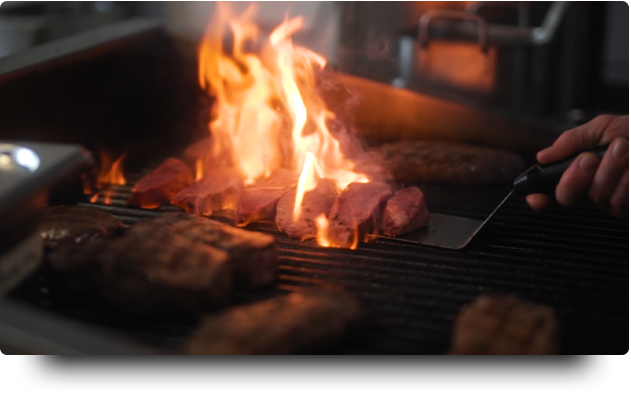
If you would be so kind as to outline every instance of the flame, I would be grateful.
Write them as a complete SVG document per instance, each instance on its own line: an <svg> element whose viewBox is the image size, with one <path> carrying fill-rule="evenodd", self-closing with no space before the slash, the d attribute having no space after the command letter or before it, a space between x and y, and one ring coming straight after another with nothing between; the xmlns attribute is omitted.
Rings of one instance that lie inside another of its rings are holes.
<svg viewBox="0 0 631 396"><path fill-rule="evenodd" d="M126 185L126 179L124 176L122 168L122 163L127 154L124 154L114 161L112 159L108 153L102 151L101 156L101 165L96 178L96 187L100 189L103 185ZM99 196L103 196L104 203L109 205L112 201L111 198L113 194L111 186L107 190L101 191L93 195L90 199L92 203L97 202ZM91 193L89 185L84 182L84 191L87 194Z"/></svg>
<svg viewBox="0 0 631 396"><path fill-rule="evenodd" d="M329 223L326 215L321 213L315 220L315 224L317 232L317 241L320 246L328 247L332 245L331 244L328 239L328 225Z"/></svg>
<svg viewBox="0 0 631 396"><path fill-rule="evenodd" d="M368 176L353 171L355 164L342 153L339 141L332 136L326 124L336 117L327 107L317 91L314 70L324 68L327 62L325 57L293 43L290 37L304 26L303 17L287 18L265 39L253 21L256 10L254 2L241 16L233 16L227 3L219 3L215 15L198 49L199 63L199 84L216 99L216 118L209 123L212 141L210 156L216 166L231 166L238 170L247 185L268 176L276 169L285 168L301 173L294 208L294 222L299 219L304 194L316 187L318 178L329 178L335 181L340 191L352 182L369 182ZM233 46L224 52L224 34L227 30L232 32ZM259 48L260 56L245 48Z"/></svg>
<svg viewBox="0 0 631 396"><path fill-rule="evenodd" d="M204 169L203 170L204 165L203 160L200 158L196 160L195 167L195 181L199 181L203 177Z"/></svg>

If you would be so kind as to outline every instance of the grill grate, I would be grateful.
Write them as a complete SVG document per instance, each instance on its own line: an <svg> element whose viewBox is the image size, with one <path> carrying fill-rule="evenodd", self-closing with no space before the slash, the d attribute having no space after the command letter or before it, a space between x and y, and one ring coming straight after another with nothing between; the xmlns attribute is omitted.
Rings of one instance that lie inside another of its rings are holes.
<svg viewBox="0 0 631 396"><path fill-rule="evenodd" d="M556 207L537 215L529 209L522 198L513 195L465 250L456 252L385 239L362 244L355 251L319 247L314 241L301 242L289 239L270 221L251 225L247 229L265 232L276 237L280 258L279 276L274 288L260 293L235 295L236 302L245 302L299 289L304 286L330 282L341 284L361 301L369 313L368 324L343 352L358 354L441 354L448 350L453 321L460 307L484 292L514 293L522 297L555 308L561 324L561 352L572 354L620 354L628 351L628 224L584 206L575 208ZM45 277L39 274L33 284L14 293L17 297L90 322L119 330L154 345L176 349L195 326L190 323L162 323L122 320L104 312L92 312L59 305L42 293L45 288ZM465 203L454 198L458 192L452 187L421 186L433 211L478 218L486 216L507 191L506 187L484 190L466 189ZM50 199L52 204L75 204L100 208L118 217L128 226L142 218L178 209L169 204L153 211L124 207L139 176L129 178L126 186L109 186L111 203L105 205L101 196L95 203L88 202L88 197L69 190L57 190Z"/></svg>

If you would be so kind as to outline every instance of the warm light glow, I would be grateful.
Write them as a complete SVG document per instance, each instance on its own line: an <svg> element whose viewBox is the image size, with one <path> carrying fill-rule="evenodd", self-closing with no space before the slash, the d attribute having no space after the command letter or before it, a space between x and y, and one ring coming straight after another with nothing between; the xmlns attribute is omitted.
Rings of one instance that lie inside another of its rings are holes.
<svg viewBox="0 0 631 396"><path fill-rule="evenodd" d="M199 181L203 176L203 161L201 158L196 160L195 169L195 181Z"/></svg>
<svg viewBox="0 0 631 396"><path fill-rule="evenodd" d="M317 233L317 240L318 244L325 247L329 247L330 243L327 238L328 234L328 226L329 222L325 214L322 214L316 218L315 222Z"/></svg>
<svg viewBox="0 0 631 396"><path fill-rule="evenodd" d="M113 185L125 185L126 183L122 168L122 163L126 155L125 153L113 162L111 158L106 152L101 152L101 166L97 175L96 186L100 189L104 184ZM107 190L102 191L95 194L89 199L91 203L97 202L99 196L102 196L105 204L111 204L113 192L111 185ZM84 193L88 194L91 193L91 189L88 179L84 178L83 183Z"/></svg>
<svg viewBox="0 0 631 396"><path fill-rule="evenodd" d="M276 169L287 168L301 174L294 207L294 222L299 219L304 194L315 187L319 178L333 179L340 191L352 182L369 182L367 175L354 172L355 164L342 153L339 141L332 136L326 124L335 117L318 94L314 70L326 67L326 58L294 43L290 37L304 26L303 17L287 19L272 31L269 38L262 37L258 28L253 21L257 6L254 2L241 16L233 16L228 4L218 3L217 10L199 47L199 82L216 100L217 116L209 124L212 141L210 157L214 165L234 167L242 175L246 185L268 176ZM232 32L232 48L224 49L224 34Z"/></svg>

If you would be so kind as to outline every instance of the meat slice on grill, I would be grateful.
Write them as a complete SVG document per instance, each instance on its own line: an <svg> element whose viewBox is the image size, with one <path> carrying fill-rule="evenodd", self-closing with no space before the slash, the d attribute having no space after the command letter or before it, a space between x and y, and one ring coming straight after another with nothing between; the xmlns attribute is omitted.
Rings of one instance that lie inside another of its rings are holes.
<svg viewBox="0 0 631 396"><path fill-rule="evenodd" d="M173 196L178 192L187 187L193 182L193 175L190 169L182 160L175 158L168 158L152 173L140 179L133 189L133 193L127 203L128 206L135 206L150 209L172 201Z"/></svg>
<svg viewBox="0 0 631 396"><path fill-rule="evenodd" d="M229 168L212 168L202 178L191 185L175 194L173 198L173 203L180 208L189 213L200 215L210 215L214 212L224 209L235 209L241 189L243 184L241 176L235 171Z"/></svg>
<svg viewBox="0 0 631 396"><path fill-rule="evenodd" d="M257 232L248 231L234 227L203 217L196 216L181 212L170 212L156 217L141 220L128 229L128 234L147 239L151 239L156 230L163 230L173 235L181 236L191 241L200 242L222 250L228 254L229 259L228 264L237 287L244 289L252 289L268 285L274 282L276 275L278 263L277 249L274 238L270 235Z"/></svg>
<svg viewBox="0 0 631 396"><path fill-rule="evenodd" d="M123 234L125 226L122 221L100 209L75 206L54 206L46 208L44 216L39 229L40 234L44 240L44 245L49 249L53 249L65 243L79 243L91 239L98 238L119 236Z"/></svg>
<svg viewBox="0 0 631 396"><path fill-rule="evenodd" d="M484 294L475 299L472 303L464 306L460 311L455 321L450 354L471 355L536 355L555 354L557 347L557 323L553 311L549 308L525 301L513 295L494 295Z"/></svg>
<svg viewBox="0 0 631 396"><path fill-rule="evenodd" d="M315 353L328 352L330 348L343 339L350 329L361 317L361 309L358 303L344 292L313 289L282 296L245 306L231 308L216 316L206 316L201 324L186 343L183 353L198 355L237 355Z"/></svg>
<svg viewBox="0 0 631 396"><path fill-rule="evenodd" d="M429 220L429 213L424 196L420 189L416 187L409 187L398 191L388 200L382 216L381 229L384 234L393 237L415 230L427 224Z"/></svg>
<svg viewBox="0 0 631 396"><path fill-rule="evenodd" d="M335 247L354 248L359 241L363 241L366 235L379 227L382 212L388 199L394 194L388 184L378 182L360 183L354 182L347 186L336 199L329 215L328 241Z"/></svg>
<svg viewBox="0 0 631 396"><path fill-rule="evenodd" d="M129 236L114 240L94 240L78 245L71 245L58 249L49 256L52 293L68 300L83 301L95 301L123 314L147 317L191 317L205 310L224 306L228 302L232 288L232 279L227 265L228 255L222 250L166 232L158 230L148 238Z"/></svg>
<svg viewBox="0 0 631 396"><path fill-rule="evenodd" d="M283 231L291 238L303 240L317 237L317 229L315 223L316 218L323 214L327 217L338 194L337 186L332 180L326 179L320 179L314 189L304 194L303 200L301 206L302 210L298 221L293 222L293 213L296 195L296 190L293 189L288 192L279 200L276 211L276 222L279 228Z"/></svg>
<svg viewBox="0 0 631 396"><path fill-rule="evenodd" d="M298 175L290 170L284 169L277 169L267 178L256 183L242 191L237 206L237 225L244 226L252 222L269 219L274 219L276 214L276 209L278 202L284 194L291 190L296 186L298 179Z"/></svg>

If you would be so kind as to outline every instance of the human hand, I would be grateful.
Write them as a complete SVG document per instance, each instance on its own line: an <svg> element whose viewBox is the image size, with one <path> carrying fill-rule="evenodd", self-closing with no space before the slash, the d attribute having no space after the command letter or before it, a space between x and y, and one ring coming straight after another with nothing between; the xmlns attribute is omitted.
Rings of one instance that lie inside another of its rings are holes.
<svg viewBox="0 0 631 396"><path fill-rule="evenodd" d="M556 187L555 198L562 206L573 206L581 197L586 194L598 210L610 213L619 218L628 218L629 180L629 116L602 115L585 124L565 132L549 147L537 153L537 160L543 164L559 161L579 152L592 149L597 146L612 142L601 161L593 153L585 152L579 155L564 173ZM526 197L528 204L536 211L540 211L546 208L552 202L553 197L543 194L531 194Z"/></svg>

